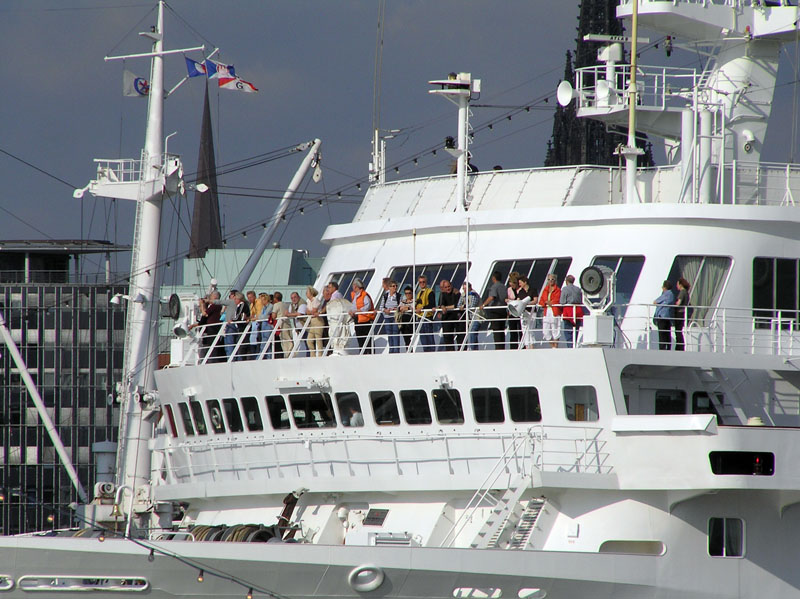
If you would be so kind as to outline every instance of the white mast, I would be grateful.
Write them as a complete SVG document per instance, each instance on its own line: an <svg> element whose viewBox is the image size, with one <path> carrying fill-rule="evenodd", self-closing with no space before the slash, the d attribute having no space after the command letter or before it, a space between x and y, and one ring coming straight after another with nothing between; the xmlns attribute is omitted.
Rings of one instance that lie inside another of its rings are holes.
<svg viewBox="0 0 800 599"><path fill-rule="evenodd" d="M457 205L466 212L468 205L466 180L468 172L469 114L468 106L473 92L480 93L480 79L472 79L471 73L449 73L448 79L430 81L430 85L437 85L441 88L429 90L430 94L441 95L455 103L458 107L458 123L457 146L450 137L446 141L445 150L457 159L456 179L457 183L456 191Z"/></svg>
<svg viewBox="0 0 800 599"><path fill-rule="evenodd" d="M117 386L121 406L120 443L117 467L117 484L121 487L127 485L136 495L136 489L149 482L150 460L148 444L154 426L146 418L156 415L154 373L157 363L157 332L160 304L158 293L160 278L158 259L162 200L167 193L178 193L182 177L182 166L178 158L163 156L163 104L164 100L163 55L204 49L200 47L168 51L163 51L164 17L164 1L159 1L156 27L140 35L152 40L152 52L125 56L105 57L105 61L139 57L151 57L151 67L146 136L141 162L126 160L94 160L98 164L97 177L86 188L75 191L75 197L80 198L86 190L98 196L133 200L137 202L124 354L123 379Z"/></svg>
<svg viewBox="0 0 800 599"><path fill-rule="evenodd" d="M637 89L636 85L638 26L638 6L639 0L633 0L632 7L632 23L630 68L628 92L629 96L629 110L627 144L622 150L626 161L626 191L625 202L629 204L639 203L638 192L636 187L637 167L638 156L643 153L636 145L636 117Z"/></svg>

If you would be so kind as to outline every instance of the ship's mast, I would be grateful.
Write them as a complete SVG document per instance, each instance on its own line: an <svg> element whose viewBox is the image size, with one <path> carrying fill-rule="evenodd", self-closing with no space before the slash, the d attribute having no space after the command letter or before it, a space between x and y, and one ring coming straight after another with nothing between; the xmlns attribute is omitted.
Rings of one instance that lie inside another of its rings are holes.
<svg viewBox="0 0 800 599"><path fill-rule="evenodd" d="M145 142L140 161L126 160L94 160L98 165L97 178L73 195L79 198L87 190L94 195L136 201L136 212L129 292L123 370L123 379L117 384L118 398L121 403L120 446L118 450L117 483L120 488L126 487L136 496L136 490L149 482L150 468L148 441L152 437L153 423L148 419L157 417L154 377L157 361L160 268L158 264L161 212L164 195L178 193L182 180L182 165L176 157L165 156L163 151L164 55L199 50L203 47L167 51L163 50L164 32L164 2L159 0L156 25L140 35L152 41L152 52L122 56L106 57L105 61L144 57L151 58L150 84ZM139 498L146 502L148 494L144 493ZM133 505L133 500L122 505Z"/></svg>

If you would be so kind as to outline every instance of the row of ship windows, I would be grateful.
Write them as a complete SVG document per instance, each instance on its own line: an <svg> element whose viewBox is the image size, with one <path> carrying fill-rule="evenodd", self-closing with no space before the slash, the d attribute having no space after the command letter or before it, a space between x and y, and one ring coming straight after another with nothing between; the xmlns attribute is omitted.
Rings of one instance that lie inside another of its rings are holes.
<svg viewBox="0 0 800 599"><path fill-rule="evenodd" d="M358 395L354 392L337 392L331 397L330 393L311 392L288 394L288 406L282 394L265 396L264 407L272 428L276 430L336 427L338 423L346 427L364 427L365 421ZM431 391L433 411L426 391L421 389L399 391L399 407L394 390L369 391L369 403L374 424L382 426L401 425L432 425L434 414L439 424L463 424L465 420L460 391L452 388L439 388ZM204 405L198 400L177 403L179 420L169 404L165 405L167 418L172 436L179 436L177 424L180 420L184 436L244 432L259 432L264 430L265 424L257 397L250 396L239 398L208 399ZM474 421L480 424L498 424L506 421L506 415L514 423L532 423L542 421L542 415L537 387L510 387L505 390L505 405L499 388L474 388L470 392ZM566 419L572 421L596 421L599 416L595 387L575 385L563 387L564 406Z"/></svg>
<svg viewBox="0 0 800 599"><path fill-rule="evenodd" d="M752 306L755 316L762 318L775 317L780 310L783 319L797 319L800 312L800 260L791 258L755 257L752 264ZM732 258L725 256L677 255L666 277L674 284L680 276L690 283L690 303L695 306L706 307L716 305L732 264ZM495 261L488 272L499 272L503 281L507 281L509 273L516 272L527 277L533 289L537 291L543 286L547 275L553 272L561 285L572 264L572 257L550 257L546 258ZM470 265L463 263L446 263L393 267L387 276L397 282L401 290L407 283L415 287L417 277L424 274L428 279L428 283L438 292L438 283L443 279L449 279L456 289L460 289ZM595 256L590 264L605 266L616 272L615 303L621 305L629 303L646 258L640 255ZM374 269L333 273L329 280L338 282L340 291L348 295L354 278L361 278L367 287L374 274ZM694 317L698 319L705 317L706 309L701 307ZM483 291L485 295L490 283L487 278Z"/></svg>
<svg viewBox="0 0 800 599"><path fill-rule="evenodd" d="M715 306L725 282L733 260L729 256L677 255L666 277L674 283L681 276L689 281L692 291L690 303L696 306ZM505 283L511 271L527 277L532 289L536 292L543 287L548 274L554 273L561 286L573 263L572 257L545 257L547 258L505 260L494 262L488 273L498 272ZM411 265L392 267L387 276L397 282L400 290L407 284L415 287L419 276L425 275L429 284L438 293L438 283L444 279L449 280L456 289L460 289L471 263L440 263ZM590 264L604 266L616 272L615 295L615 304L623 306L630 302L646 258L641 255L614 255L610 256L595 256ZM360 278L367 288L375 273L374 269L332 273L328 280L337 282L340 291L347 297L354 279ZM490 284L488 274L483 290L484 297Z"/></svg>

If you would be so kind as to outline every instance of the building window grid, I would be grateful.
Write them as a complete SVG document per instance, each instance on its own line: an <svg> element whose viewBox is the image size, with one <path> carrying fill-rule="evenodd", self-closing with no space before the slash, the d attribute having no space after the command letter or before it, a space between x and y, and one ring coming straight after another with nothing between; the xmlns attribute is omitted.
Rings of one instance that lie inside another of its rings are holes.
<svg viewBox="0 0 800 599"><path fill-rule="evenodd" d="M111 384L118 379L122 366L121 335L115 336L116 329L124 327L124 319L115 316L121 309L108 305L108 298L116 292L125 292L123 287L81 288L80 294L71 286L24 286L0 288L0 306L24 357L32 366L32 375L40 390L85 488L89 488L94 479L94 469L91 447L94 442L116 440L118 433L119 407L107 405ZM7 351L0 360L0 389L9 402L0 408L0 486L7 500L0 503L0 534L12 534L74 525L63 506L79 498L57 457L49 436L36 415L29 424L24 416L32 406L25 387ZM87 345L75 350L80 310L89 311L82 321L91 327L99 310L105 314L107 325L102 334L90 333ZM87 411L82 420L79 416L79 406ZM74 354L86 349L83 359ZM51 514L55 520L51 523L46 520Z"/></svg>

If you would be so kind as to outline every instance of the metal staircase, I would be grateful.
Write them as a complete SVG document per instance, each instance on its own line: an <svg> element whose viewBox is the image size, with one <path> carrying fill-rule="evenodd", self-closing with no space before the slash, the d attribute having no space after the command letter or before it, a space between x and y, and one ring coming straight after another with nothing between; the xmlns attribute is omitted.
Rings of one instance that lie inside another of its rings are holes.
<svg viewBox="0 0 800 599"><path fill-rule="evenodd" d="M520 502L521 495L528 487L528 477L522 477L514 487L507 490L493 509L491 514L470 547L481 549L486 548L521 549L525 547L534 529L545 502L543 498L532 499L526 502Z"/></svg>

